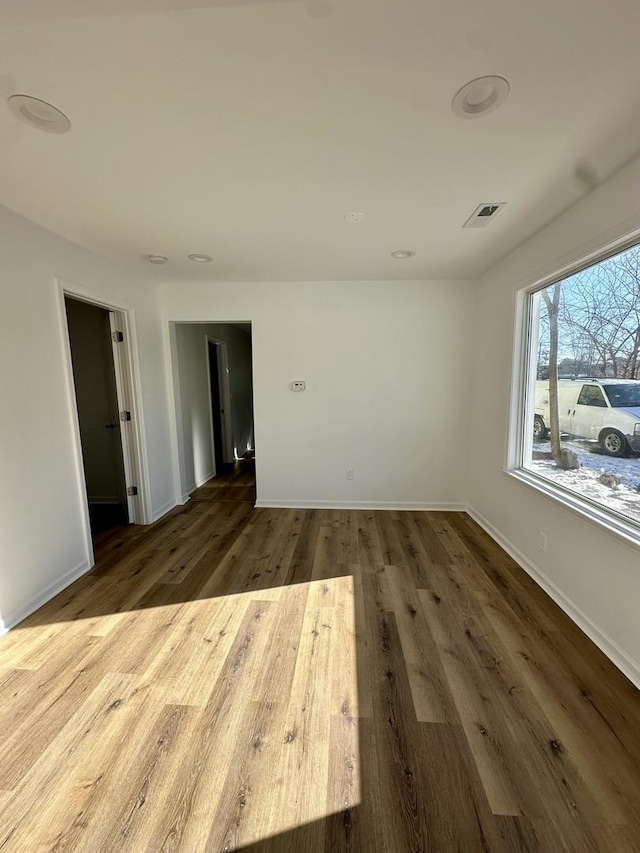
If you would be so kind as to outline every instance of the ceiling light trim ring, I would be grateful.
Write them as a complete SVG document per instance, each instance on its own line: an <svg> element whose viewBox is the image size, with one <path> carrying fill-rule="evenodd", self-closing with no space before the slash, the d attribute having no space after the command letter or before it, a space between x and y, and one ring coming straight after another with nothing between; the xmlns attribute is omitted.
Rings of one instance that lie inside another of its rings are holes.
<svg viewBox="0 0 640 853"><path fill-rule="evenodd" d="M23 122L35 128L49 133L62 134L68 132L71 128L71 121L63 112L53 105L41 99L22 94L15 94L8 97L7 104L11 112Z"/></svg>
<svg viewBox="0 0 640 853"><path fill-rule="evenodd" d="M476 78L470 81L458 90L452 101L452 110L459 117L465 119L471 119L488 115L504 103L509 95L510 91L510 83L503 77L490 75Z"/></svg>

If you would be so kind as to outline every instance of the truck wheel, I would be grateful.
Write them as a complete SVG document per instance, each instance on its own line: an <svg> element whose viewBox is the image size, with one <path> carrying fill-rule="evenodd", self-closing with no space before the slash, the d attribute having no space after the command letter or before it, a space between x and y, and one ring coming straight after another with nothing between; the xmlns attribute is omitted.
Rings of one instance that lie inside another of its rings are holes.
<svg viewBox="0 0 640 853"><path fill-rule="evenodd" d="M538 440L542 440L547 437L548 431L545 425L543 418L539 415L535 415L534 418L533 435L534 439Z"/></svg>
<svg viewBox="0 0 640 853"><path fill-rule="evenodd" d="M627 443L625 438L618 430L608 429L602 432L600 436L600 442L603 453L613 457L624 457L627 453Z"/></svg>

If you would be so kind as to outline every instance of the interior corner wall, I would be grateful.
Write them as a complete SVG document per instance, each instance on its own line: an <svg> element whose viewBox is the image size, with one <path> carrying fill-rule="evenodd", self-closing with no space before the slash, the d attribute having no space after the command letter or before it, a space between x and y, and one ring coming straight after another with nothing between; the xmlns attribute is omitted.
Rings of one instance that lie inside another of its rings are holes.
<svg viewBox="0 0 640 853"><path fill-rule="evenodd" d="M178 438L180 445L181 500L185 500L192 491L214 475L215 471L212 444L210 402L208 385L207 358L205 344L206 336L205 325L175 324L175 366L178 380L176 388L177 401L176 416L179 420Z"/></svg>
<svg viewBox="0 0 640 853"><path fill-rule="evenodd" d="M98 301L134 309L149 468L151 509L156 515L168 508L176 495L170 462L171 448L158 297L153 282L139 282L112 263L37 226L6 209L0 207L0 386L4 393L0 416L0 627L12 625L88 568L86 532L83 522L83 496L76 464L73 416L69 405L65 371L65 343L55 276L78 287Z"/></svg>
<svg viewBox="0 0 640 853"><path fill-rule="evenodd" d="M499 263L480 280L476 331L475 374L469 468L469 502L484 524L502 539L538 577L580 624L628 675L640 684L640 620L637 613L640 600L640 549L504 473L513 360L516 294L523 285L563 267L570 255L584 256L607 244L616 232L640 229L638 190L640 183L640 158L622 170ZM547 534L548 548L544 553L538 549L539 532Z"/></svg>
<svg viewBox="0 0 640 853"><path fill-rule="evenodd" d="M259 506L463 507L466 503L466 445L469 439L471 346L475 301L475 283L460 281L374 281L366 282L286 282L163 284L163 306L168 354L170 322L252 322L255 442ZM294 394L290 387L293 380L305 380L306 391ZM346 480L347 468L354 472L353 480Z"/></svg>

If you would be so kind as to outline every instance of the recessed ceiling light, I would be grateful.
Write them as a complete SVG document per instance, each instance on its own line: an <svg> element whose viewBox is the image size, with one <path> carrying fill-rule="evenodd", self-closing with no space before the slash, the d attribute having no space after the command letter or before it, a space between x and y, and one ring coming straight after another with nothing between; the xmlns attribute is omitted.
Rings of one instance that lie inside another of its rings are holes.
<svg viewBox="0 0 640 853"><path fill-rule="evenodd" d="M510 90L510 85L506 79L498 76L485 76L474 79L461 88L454 97L452 103L453 112L458 116L465 119L481 117L497 109L508 97Z"/></svg>
<svg viewBox="0 0 640 853"><path fill-rule="evenodd" d="M162 255L156 254L148 254L147 258L149 262L154 264L161 265L167 263L168 257Z"/></svg>
<svg viewBox="0 0 640 853"><path fill-rule="evenodd" d="M397 250L393 252L392 251L391 256L396 259L407 259L411 258L415 256L415 252L410 250Z"/></svg>
<svg viewBox="0 0 640 853"><path fill-rule="evenodd" d="M344 216L344 220L349 223L357 223L362 221L365 216L364 212L350 212Z"/></svg>
<svg viewBox="0 0 640 853"><path fill-rule="evenodd" d="M195 253L188 255L188 259L196 263L209 263L213 261L213 259L210 255Z"/></svg>
<svg viewBox="0 0 640 853"><path fill-rule="evenodd" d="M67 116L54 106L44 101L27 95L16 94L9 97L7 102L10 109L18 118L36 128L47 132L60 134L68 132L71 128L71 123Z"/></svg>

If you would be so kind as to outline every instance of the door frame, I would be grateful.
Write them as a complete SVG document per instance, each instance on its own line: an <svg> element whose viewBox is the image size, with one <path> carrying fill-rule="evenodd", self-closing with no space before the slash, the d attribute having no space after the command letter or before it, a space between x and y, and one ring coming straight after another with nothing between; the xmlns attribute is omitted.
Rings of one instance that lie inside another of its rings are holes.
<svg viewBox="0 0 640 853"><path fill-rule="evenodd" d="M149 499L149 487L140 390L140 375L137 357L137 345L134 310L129 307L109 303L97 298L94 292L56 277L55 281L58 299L59 322L63 343L64 371L76 464L76 471L81 500L88 554L93 565L93 547L89 516L89 508L80 434L79 420L73 373L73 366L65 305L65 296L103 309L109 312L111 331L122 331L124 338L123 342L113 347L113 353L119 411L130 411L132 420L121 422L121 436L126 485L137 485L138 495L127 495L129 521L133 524L148 524L151 518Z"/></svg>
<svg viewBox="0 0 640 853"><path fill-rule="evenodd" d="M209 410L211 430L212 456L214 463L214 476L220 472L215 471L215 452L213 410L213 401L211 391L211 376L209 356L209 344L215 345L218 351L218 382L221 404L225 412L221 415L223 460L226 464L236 460L236 453L233 443L232 414L232 401L230 389L227 342L205 334L205 356L207 371L207 385L209 401Z"/></svg>

